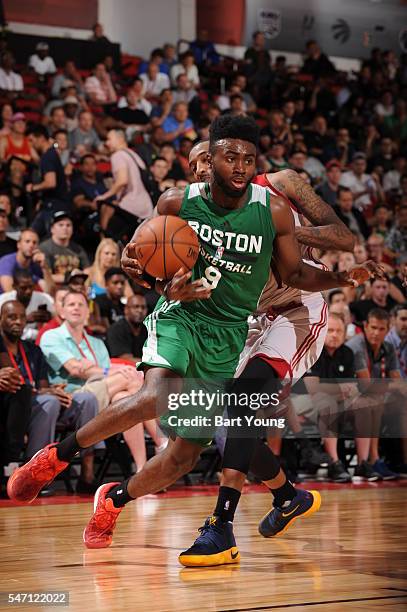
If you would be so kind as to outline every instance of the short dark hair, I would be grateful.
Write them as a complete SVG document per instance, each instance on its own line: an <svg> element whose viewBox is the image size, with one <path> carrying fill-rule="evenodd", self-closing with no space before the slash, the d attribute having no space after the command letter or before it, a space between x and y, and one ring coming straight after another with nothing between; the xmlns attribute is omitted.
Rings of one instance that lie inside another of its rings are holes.
<svg viewBox="0 0 407 612"><path fill-rule="evenodd" d="M374 318L382 321L386 321L389 322L390 320L390 314L385 310L381 308L372 308L367 315L367 321L368 323L370 319Z"/></svg>
<svg viewBox="0 0 407 612"><path fill-rule="evenodd" d="M151 51L150 57L154 57L159 56L163 57L163 49L161 48L156 48Z"/></svg>
<svg viewBox="0 0 407 612"><path fill-rule="evenodd" d="M370 280L370 284L373 285L373 283L377 282L377 281L381 282L385 282L390 283L390 279L388 275L385 273L384 273L380 276L375 276Z"/></svg>
<svg viewBox="0 0 407 612"><path fill-rule="evenodd" d="M158 156L154 158L151 165L154 165L156 161L163 161L168 164L168 162L165 157L160 156Z"/></svg>
<svg viewBox="0 0 407 612"><path fill-rule="evenodd" d="M68 131L65 129L57 129L52 135L53 139L54 138L59 134L66 134L64 135L68 136Z"/></svg>
<svg viewBox="0 0 407 612"><path fill-rule="evenodd" d="M217 141L225 139L237 139L246 141L252 143L257 149L258 145L260 128L252 117L242 115L234 116L227 114L215 118L211 125L209 130L210 142L210 150L214 146Z"/></svg>
<svg viewBox="0 0 407 612"><path fill-rule="evenodd" d="M108 269L107 270L104 275L105 282L108 282L110 278L116 275L119 275L124 277L126 276L122 269L119 267L112 267Z"/></svg>
<svg viewBox="0 0 407 612"><path fill-rule="evenodd" d="M17 284L20 280L30 280L34 282L32 275L28 270L22 269L20 270L16 270L13 274L13 285Z"/></svg>
<svg viewBox="0 0 407 612"><path fill-rule="evenodd" d="M49 136L46 127L42 125L38 124L30 128L29 132L28 133L29 135L33 135L35 137L43 137L48 140Z"/></svg>
<svg viewBox="0 0 407 612"><path fill-rule="evenodd" d="M96 162L96 158L94 154L90 153L87 153L81 157L80 160L80 161L81 166L87 158L91 158L92 159Z"/></svg>
<svg viewBox="0 0 407 612"><path fill-rule="evenodd" d="M351 195L353 193L351 189L348 187L343 186L339 186L337 192L337 198L338 200L342 192L343 193L349 193L350 191Z"/></svg>
<svg viewBox="0 0 407 612"><path fill-rule="evenodd" d="M331 306L334 296L339 295L345 295L344 291L340 289L336 289L332 291L331 291L328 296L328 302Z"/></svg>
<svg viewBox="0 0 407 612"><path fill-rule="evenodd" d="M64 108L62 105L60 106L53 107L50 113L50 117L51 116L55 113L55 111L59 110L63 110L65 113Z"/></svg>
<svg viewBox="0 0 407 612"><path fill-rule="evenodd" d="M403 310L407 310L407 303L403 303L405 304L397 304L391 311L391 315L395 317L396 317L399 312Z"/></svg>

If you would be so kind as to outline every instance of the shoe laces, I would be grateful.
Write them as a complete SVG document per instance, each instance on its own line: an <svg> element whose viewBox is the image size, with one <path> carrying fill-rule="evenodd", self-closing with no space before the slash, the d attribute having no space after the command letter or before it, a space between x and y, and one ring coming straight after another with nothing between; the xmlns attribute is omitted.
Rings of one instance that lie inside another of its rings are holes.
<svg viewBox="0 0 407 612"><path fill-rule="evenodd" d="M198 543L216 543L216 536L222 534L223 532L221 528L218 524L216 517L209 517L205 522L198 530L200 534L195 542Z"/></svg>

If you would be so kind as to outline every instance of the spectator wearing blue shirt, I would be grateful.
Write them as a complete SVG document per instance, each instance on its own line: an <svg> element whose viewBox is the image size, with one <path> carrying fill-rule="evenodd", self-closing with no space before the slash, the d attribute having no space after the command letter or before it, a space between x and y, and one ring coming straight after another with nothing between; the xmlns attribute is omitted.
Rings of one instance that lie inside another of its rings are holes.
<svg viewBox="0 0 407 612"><path fill-rule="evenodd" d="M198 34L197 39L190 44L190 50L194 55L195 61L198 66L207 65L214 65L218 64L220 60L220 56L217 52L214 44L208 40L208 31L205 29L201 29Z"/></svg>
<svg viewBox="0 0 407 612"><path fill-rule="evenodd" d="M107 190L101 175L97 171L97 165L95 156L91 154L86 154L81 158L80 165L80 172L72 178L71 195L75 208L83 212L89 213L91 211L97 211L97 206L95 200L97 196L104 194Z"/></svg>
<svg viewBox="0 0 407 612"><path fill-rule="evenodd" d="M88 335L84 328L89 316L88 302L85 293L69 290L63 298L61 315L65 322L59 327L48 331L43 334L40 341L40 347L44 354L50 369L49 380L55 384L66 383L66 392L73 393L73 398L77 398L77 392L90 392L97 400L99 411L104 410L110 403L137 392L143 382L143 375L131 366L111 365L108 351L102 340ZM134 458L138 456L137 449L139 442L135 426L124 433L124 438L128 444Z"/></svg>
<svg viewBox="0 0 407 612"><path fill-rule="evenodd" d="M143 60L140 64L138 73L139 75L147 73L148 67L151 62L156 64L158 66L159 72L169 75L170 67L167 62L164 61L164 51L160 48L156 48L151 52L149 61Z"/></svg>
<svg viewBox="0 0 407 612"><path fill-rule="evenodd" d="M79 390L91 390L97 396L100 409L105 409L116 394L123 393L132 394L135 380L139 381L140 377L136 371L131 370L132 377L121 373L122 367L113 367L110 373L110 358L106 347L102 340L89 335L84 328L89 316L88 302L85 293L70 289L63 298L62 315L64 322L60 327L48 331L43 334L40 341L40 347L44 354L50 369L49 378L53 384L66 384L66 391L74 393ZM96 382L86 382L93 377L99 378Z"/></svg>
<svg viewBox="0 0 407 612"><path fill-rule="evenodd" d="M196 135L192 121L188 117L188 105L183 102L179 102L174 105L172 114L166 118L162 125L163 129L166 134L165 138L167 142L172 142L178 150L180 142L181 137L188 137L192 140L196 140Z"/></svg>
<svg viewBox="0 0 407 612"><path fill-rule="evenodd" d="M168 68L168 75L170 70L177 62L176 51L176 46L170 43L165 43L163 47L163 52L164 56L163 60L163 64L167 66Z"/></svg>
<svg viewBox="0 0 407 612"><path fill-rule="evenodd" d="M6 255L0 258L0 293L11 291L13 288L13 277L15 273L20 270L27 270L31 273L34 283L47 293L51 293L53 288L53 282L50 268L47 264L45 256L38 248L39 242L38 234L33 229L27 229L22 231L19 241L17 243L17 252Z"/></svg>

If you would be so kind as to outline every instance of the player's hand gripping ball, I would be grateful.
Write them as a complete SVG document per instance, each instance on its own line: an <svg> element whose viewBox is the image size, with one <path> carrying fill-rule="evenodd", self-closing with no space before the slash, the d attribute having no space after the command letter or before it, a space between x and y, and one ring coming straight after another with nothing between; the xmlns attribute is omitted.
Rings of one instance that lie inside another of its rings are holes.
<svg viewBox="0 0 407 612"><path fill-rule="evenodd" d="M199 241L196 233L185 220L175 216L167 215L165 216L158 216L146 222L137 230L134 243L129 246L128 255L136 258L141 268L148 274L158 279L169 280L182 267L190 271L195 264L199 253Z"/></svg>

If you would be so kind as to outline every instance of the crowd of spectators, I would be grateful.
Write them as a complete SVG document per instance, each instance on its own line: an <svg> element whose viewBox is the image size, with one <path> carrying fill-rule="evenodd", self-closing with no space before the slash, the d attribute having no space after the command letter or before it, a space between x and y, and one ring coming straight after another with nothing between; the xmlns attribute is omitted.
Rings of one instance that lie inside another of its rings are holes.
<svg viewBox="0 0 407 612"><path fill-rule="evenodd" d="M310 373L307 389L314 401L312 410L299 398L292 402L302 420L307 418L320 426L314 408L320 405L321 414L354 396L355 385L339 384L326 395L320 378L407 378L407 311L404 272L407 260L407 56L375 48L357 71L340 72L314 41L306 43L303 66L289 66L285 57L267 51L264 34L257 31L241 62L219 55L204 31L183 54L170 42L152 50L150 58L125 58L118 67L109 54L110 44L98 23L93 40L101 58L92 71L82 70L67 56L64 65L56 66L48 44L40 41L25 65L17 66L5 40L0 60L0 303L1 307L0 432L2 438L0 462L7 477L19 462L53 439L57 420L66 425L77 425L92 417L102 403L141 384L132 366L140 357L146 332L143 321L158 297L135 286L120 270L120 250L142 220L150 216L161 193L172 186L183 187L194 180L187 158L194 142L207 138L210 122L221 113L253 115L261 128L258 172L272 172L292 167L329 203L357 238L354 254L327 250L320 255L328 268L342 270L368 257L383 265L387 276L356 289L337 290L327 296L330 308L329 331L323 354ZM406 476L407 446L403 441L399 453L391 453L380 443L381 415L371 417L380 421L368 442L356 442L358 463L354 476L371 480L397 477L382 460L384 456L400 474ZM338 455L336 436L326 435L326 417L320 431L329 457L328 477L339 482L351 478ZM142 426L124 435L139 470L145 461ZM93 483L93 449L83 455L79 491L89 491ZM158 450L164 446L153 422L146 425ZM103 389L86 386L87 379L95 375L107 382ZM402 384L392 391L403 396Z"/></svg>

